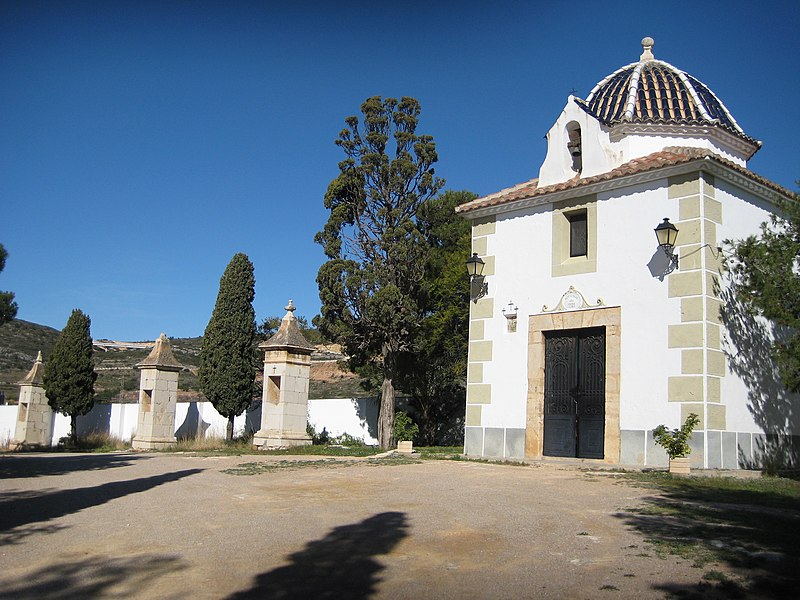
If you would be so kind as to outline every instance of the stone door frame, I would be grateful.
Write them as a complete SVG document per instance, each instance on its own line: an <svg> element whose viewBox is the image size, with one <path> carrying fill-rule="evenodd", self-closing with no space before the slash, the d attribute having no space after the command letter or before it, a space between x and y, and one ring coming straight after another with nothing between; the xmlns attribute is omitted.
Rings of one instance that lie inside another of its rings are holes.
<svg viewBox="0 0 800 600"><path fill-rule="evenodd" d="M605 327L606 347L605 380L605 419L604 442L604 463L620 463L620 399L621 307L604 307L588 309L537 314L529 316L528 339L528 388L526 414L525 458L543 458L544 424L545 343L545 332L596 327ZM580 459L585 460L602 460L598 459Z"/></svg>

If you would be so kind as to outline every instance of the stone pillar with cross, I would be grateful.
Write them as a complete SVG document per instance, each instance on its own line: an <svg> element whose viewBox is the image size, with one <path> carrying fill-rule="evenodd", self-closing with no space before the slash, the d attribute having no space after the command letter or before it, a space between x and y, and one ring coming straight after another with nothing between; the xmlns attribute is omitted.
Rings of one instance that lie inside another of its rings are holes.
<svg viewBox="0 0 800 600"><path fill-rule="evenodd" d="M11 450L22 446L51 446L53 419L53 411L48 403L43 385L43 377L44 369L41 352L39 350L35 363L24 379L19 382L20 392L14 437L9 446Z"/></svg>
<svg viewBox="0 0 800 600"><path fill-rule="evenodd" d="M133 448L140 450L157 449L171 446L176 443L175 430L175 415L177 399L178 374L184 367L174 356L168 338L162 333L148 356L135 367L140 370L139 410L136 433L132 442Z"/></svg>
<svg viewBox="0 0 800 600"><path fill-rule="evenodd" d="M295 307L290 299L278 331L268 340L258 346L265 352L262 401L261 428L254 436L253 445L262 449L312 444L311 439L306 432L311 354L314 348L301 333L294 315Z"/></svg>

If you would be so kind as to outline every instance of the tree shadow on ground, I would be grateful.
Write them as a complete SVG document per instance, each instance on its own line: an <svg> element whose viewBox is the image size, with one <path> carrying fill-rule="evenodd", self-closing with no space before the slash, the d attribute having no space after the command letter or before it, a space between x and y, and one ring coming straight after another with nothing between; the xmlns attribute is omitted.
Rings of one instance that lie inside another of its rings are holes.
<svg viewBox="0 0 800 600"><path fill-rule="evenodd" d="M706 582L695 585L666 584L656 588L680 598L726 598L749 597L795 598L800 580L800 508L795 498L774 493L743 490L697 489L687 482L685 486L661 486L662 495L644 498L645 506L615 515L645 536L660 554L671 554L694 561L694 566L701 567L715 563L725 564L737 574L737 579L722 578L715 583Z"/></svg>
<svg viewBox="0 0 800 600"><path fill-rule="evenodd" d="M33 573L29 573L14 580L0 579L0 599L31 600L45 600L107 597L124 598L138 598L156 578L184 569L188 566L176 556L148 554L128 557L93 557L81 560L70 560L49 565Z"/></svg>
<svg viewBox="0 0 800 600"><path fill-rule="evenodd" d="M388 554L407 534L408 525L405 514L400 512L387 512L378 514L358 523L336 527L322 539L309 542L304 550L290 555L291 564L258 575L251 588L232 595L228 600L239 600L261 598L292 600L347 598L351 600L366 599L376 591L376 586L380 582L379 573L385 568L372 557L381 554Z"/></svg>
<svg viewBox="0 0 800 600"><path fill-rule="evenodd" d="M68 474L72 472L98 470L119 467L130 466L133 461L149 458L145 456L130 454L99 454L71 455L67 456L55 454L44 455L36 454L17 454L0 456L0 479L27 478Z"/></svg>
<svg viewBox="0 0 800 600"><path fill-rule="evenodd" d="M142 492L166 483L179 480L183 478L203 471L203 469L190 469L155 476L102 484L96 486L53 491L52 490L17 492L0 492L0 539L3 533L34 523L44 522L94 506L103 504L111 500L131 494ZM19 535L18 531L12 535Z"/></svg>

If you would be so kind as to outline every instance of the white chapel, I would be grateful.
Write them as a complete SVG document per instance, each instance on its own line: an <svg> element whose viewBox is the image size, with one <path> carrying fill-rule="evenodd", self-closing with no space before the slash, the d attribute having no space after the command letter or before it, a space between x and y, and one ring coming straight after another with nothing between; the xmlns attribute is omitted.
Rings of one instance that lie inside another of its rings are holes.
<svg viewBox="0 0 800 600"><path fill-rule="evenodd" d="M471 305L465 437L466 455L499 458L571 457L620 464L665 466L667 455L653 443L652 429L662 423L677 428L691 412L701 419L691 441L693 466L724 469L756 467L772 453L798 448L800 399L787 393L765 355L772 331L771 324L747 315L729 291L722 263L723 241L757 233L781 200L793 201L793 193L747 169L747 163L762 143L746 134L720 99L697 78L653 56L653 39L645 38L639 59L601 79L584 100L571 95L547 136L547 154L536 178L458 206L457 212L471 221L473 259L483 264ZM654 229L671 237L661 247Z"/></svg>

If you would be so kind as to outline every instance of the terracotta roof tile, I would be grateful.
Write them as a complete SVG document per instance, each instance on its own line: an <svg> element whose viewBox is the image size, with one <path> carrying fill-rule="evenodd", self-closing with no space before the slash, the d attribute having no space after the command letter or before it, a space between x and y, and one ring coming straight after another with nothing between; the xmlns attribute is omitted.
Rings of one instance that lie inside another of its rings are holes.
<svg viewBox="0 0 800 600"><path fill-rule="evenodd" d="M634 159L608 172L584 178L575 177L567 181L539 188L537 178L463 204L455 208L457 213L468 213L473 210L500 205L520 200L543 196L551 193L584 187L593 184L668 167L700 160L712 160L738 172L747 177L785 196L795 196L792 192L749 170L706 149L683 147L668 147L661 151L642 157Z"/></svg>

